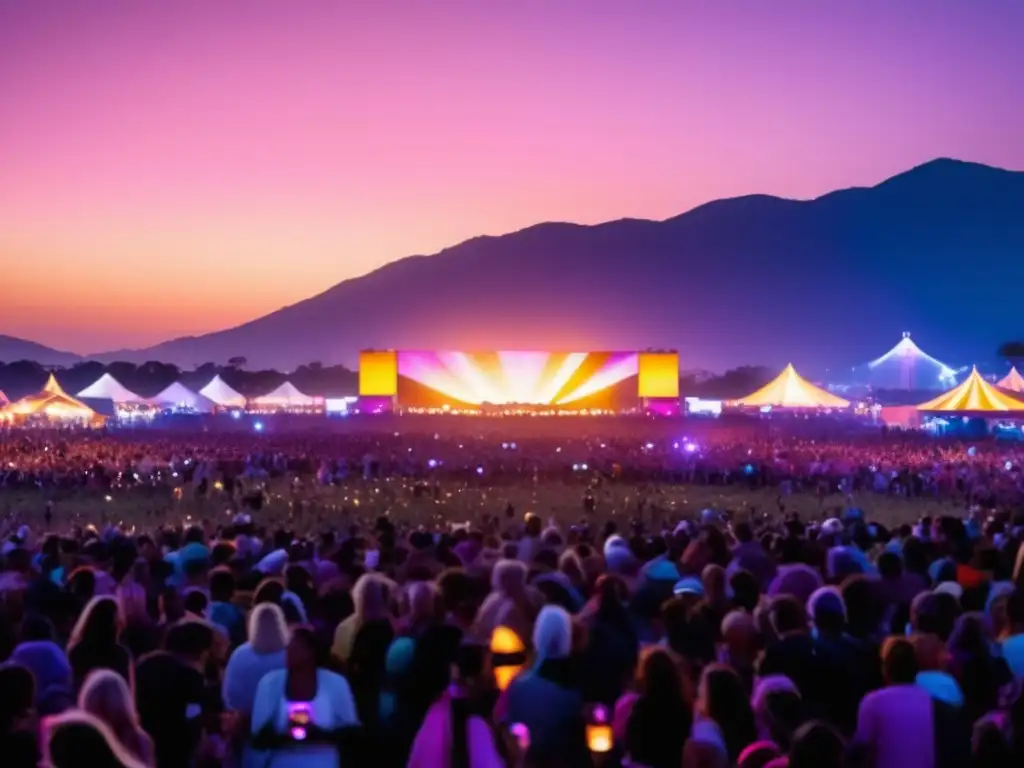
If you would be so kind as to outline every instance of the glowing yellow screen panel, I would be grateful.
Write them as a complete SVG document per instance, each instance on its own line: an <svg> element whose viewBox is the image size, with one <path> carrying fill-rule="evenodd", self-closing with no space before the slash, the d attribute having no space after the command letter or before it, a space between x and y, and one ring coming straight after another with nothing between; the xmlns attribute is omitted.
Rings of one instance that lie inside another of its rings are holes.
<svg viewBox="0 0 1024 768"><path fill-rule="evenodd" d="M679 398L679 362L677 353L639 353L639 376L638 393L640 398Z"/></svg>
<svg viewBox="0 0 1024 768"><path fill-rule="evenodd" d="M397 395L398 373L398 357L396 351L364 351L360 353L359 366L359 394L363 397L392 397Z"/></svg>

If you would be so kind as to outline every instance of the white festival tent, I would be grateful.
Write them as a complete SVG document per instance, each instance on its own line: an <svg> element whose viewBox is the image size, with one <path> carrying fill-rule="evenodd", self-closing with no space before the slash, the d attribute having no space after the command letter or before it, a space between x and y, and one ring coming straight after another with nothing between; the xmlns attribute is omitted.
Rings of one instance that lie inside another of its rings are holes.
<svg viewBox="0 0 1024 768"><path fill-rule="evenodd" d="M152 405L165 408L184 408L206 413L213 412L217 404L208 398L189 389L179 382L175 382L153 397L146 401Z"/></svg>
<svg viewBox="0 0 1024 768"><path fill-rule="evenodd" d="M246 399L242 395L232 388L217 374L207 385L200 390L200 394L222 407L245 407L246 403Z"/></svg>
<svg viewBox="0 0 1024 768"><path fill-rule="evenodd" d="M1014 366L1008 375L999 381L997 384L1000 388L1006 389L1016 393L1024 393L1024 377L1017 370Z"/></svg>
<svg viewBox="0 0 1024 768"><path fill-rule="evenodd" d="M272 391L251 401L250 405L278 408L293 408L310 407L320 403L320 399L307 395L299 390L290 381L286 381Z"/></svg>
<svg viewBox="0 0 1024 768"><path fill-rule="evenodd" d="M111 400L114 404L143 404L146 400L125 387L114 377L108 373L104 373L95 383L77 393L78 398Z"/></svg>

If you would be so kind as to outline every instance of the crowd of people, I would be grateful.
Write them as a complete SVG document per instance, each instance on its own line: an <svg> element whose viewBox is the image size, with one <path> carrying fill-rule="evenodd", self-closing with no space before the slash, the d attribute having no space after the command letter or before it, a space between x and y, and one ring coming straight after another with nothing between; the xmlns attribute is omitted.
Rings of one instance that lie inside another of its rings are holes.
<svg viewBox="0 0 1024 768"><path fill-rule="evenodd" d="M25 487L98 488L138 484L167 488L202 480L297 476L324 484L343 482L351 478L392 476L470 480L491 485L514 484L537 478L560 480L612 473L628 481L698 484L754 484L794 492L874 492L907 496L968 496L1011 502L1024 492L1024 445L995 441L943 441L915 432L892 432L789 421L773 428L757 421L739 425L720 425L710 422L652 419L527 419L514 427L504 421L432 417L389 420L382 417L331 430L266 432L205 430L201 432L138 430L60 433L35 430L7 432L0 443L0 490Z"/></svg>
<svg viewBox="0 0 1024 768"><path fill-rule="evenodd" d="M799 426L780 430L601 424L601 430L543 424L490 426L454 420L325 433L7 433L0 442L0 504L7 506L0 581L0 764L20 766L372 766L541 766L915 768L1024 764L1024 520L1019 448L989 441L967 444L903 435L815 433ZM768 487L780 500L773 510L646 510L635 494L627 510L608 508L602 490L619 483L647 491L675 484ZM787 510L786 498L820 494L950 498L961 513L900 525L874 517L869 503L802 516ZM438 502L454 488L474 488L480 507L458 520L394 504L396 476L407 494ZM109 500L143 493L155 511L131 521L110 519ZM352 493L347 508L298 513L319 488ZM580 500L572 515L553 514L544 492L551 483L572 489ZM96 507L93 518L65 518L62 505L72 493ZM282 487L292 513L271 517L269 496ZM506 502L505 489L533 488L529 509ZM391 504L362 503L384 487ZM219 506L218 519L202 517L211 503Z"/></svg>

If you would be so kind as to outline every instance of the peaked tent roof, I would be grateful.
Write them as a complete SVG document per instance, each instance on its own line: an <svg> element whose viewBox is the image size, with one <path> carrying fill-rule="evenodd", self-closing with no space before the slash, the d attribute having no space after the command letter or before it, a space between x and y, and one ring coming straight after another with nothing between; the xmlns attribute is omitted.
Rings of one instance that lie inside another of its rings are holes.
<svg viewBox="0 0 1024 768"><path fill-rule="evenodd" d="M86 404L67 394L56 380L55 376L51 374L43 388L40 392L25 397L6 406L5 412L21 415L43 414L59 418L64 417L76 419L88 419L96 416L95 411Z"/></svg>
<svg viewBox="0 0 1024 768"><path fill-rule="evenodd" d="M246 399L242 395L232 388L217 374L207 385L200 390L199 394L211 400L219 406L228 407L244 407L246 403Z"/></svg>
<svg viewBox="0 0 1024 768"><path fill-rule="evenodd" d="M10 402L5 393L0 389L0 407Z"/></svg>
<svg viewBox="0 0 1024 768"><path fill-rule="evenodd" d="M191 390L179 382L174 382L155 396L147 399L150 404L161 406L173 406L180 407L184 406L201 412L212 412L217 404L208 398Z"/></svg>
<svg viewBox="0 0 1024 768"><path fill-rule="evenodd" d="M305 394L299 390L289 381L285 381L281 385L265 395L256 398L252 401L258 405L280 406L282 407L311 406L317 403L319 399Z"/></svg>
<svg viewBox="0 0 1024 768"><path fill-rule="evenodd" d="M983 379L975 367L968 378L958 386L934 399L918 406L919 411L966 413L992 413L1012 411L1024 412L1024 402L1008 395Z"/></svg>
<svg viewBox="0 0 1024 768"><path fill-rule="evenodd" d="M53 373L52 372L49 376L47 381L40 393L46 393L54 395L62 395L67 396L67 394L60 385Z"/></svg>
<svg viewBox="0 0 1024 768"><path fill-rule="evenodd" d="M753 407L760 406L769 406L787 408L845 408L850 406L848 401L812 384L801 377L790 363L774 380L752 394L733 402L732 405Z"/></svg>
<svg viewBox="0 0 1024 768"><path fill-rule="evenodd" d="M926 353L913 341L909 332L904 332L900 341L885 354L867 364L877 386L906 386L930 389L937 384L941 386L955 383L957 371L939 360ZM910 370L904 370L904 364L910 364ZM906 380L905 374L916 380Z"/></svg>
<svg viewBox="0 0 1024 768"><path fill-rule="evenodd" d="M104 373L96 382L79 392L77 397L95 399L108 399L116 403L142 403L146 400L125 387L114 377L108 373Z"/></svg>
<svg viewBox="0 0 1024 768"><path fill-rule="evenodd" d="M1024 393L1024 377L1017 370L1014 366L1007 376L1000 380L997 384L998 387L1017 393Z"/></svg>

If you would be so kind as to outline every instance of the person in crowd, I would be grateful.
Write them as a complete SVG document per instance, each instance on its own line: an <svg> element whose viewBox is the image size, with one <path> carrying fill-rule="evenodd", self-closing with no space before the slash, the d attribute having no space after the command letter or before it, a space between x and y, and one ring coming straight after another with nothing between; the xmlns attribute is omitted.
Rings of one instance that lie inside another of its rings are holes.
<svg viewBox="0 0 1024 768"><path fill-rule="evenodd" d="M495 733L489 722L482 694L486 689L486 649L480 645L464 644L456 652L452 682L448 690L431 706L416 735L407 764L409 768L502 768L507 764L499 752Z"/></svg>
<svg viewBox="0 0 1024 768"><path fill-rule="evenodd" d="M684 744L688 736L693 717L693 702L687 692L687 683L682 674L681 663L669 650L653 648L645 652L640 664L637 677L638 698L633 703L624 734L624 750L631 764L647 766L651 768L676 768L681 764Z"/></svg>
<svg viewBox="0 0 1024 768"><path fill-rule="evenodd" d="M209 618L212 623L222 628L227 635L232 648L236 648L246 642L247 632L244 612L233 602L235 594L236 584L234 575L228 567L222 566L213 570L210 575L210 593Z"/></svg>
<svg viewBox="0 0 1024 768"><path fill-rule="evenodd" d="M390 620L391 615L390 604L392 588L389 582L378 574L366 573L359 577L352 590L352 596L354 604L354 613L339 624L336 630L331 650L333 656L342 663L348 662L359 629L366 623L382 620Z"/></svg>
<svg viewBox="0 0 1024 768"><path fill-rule="evenodd" d="M984 615L980 613L965 613L958 619L949 641L950 668L964 696L964 713L969 721L974 722L996 707L1001 689L1011 682L1013 676L1005 660L992 652L993 645Z"/></svg>
<svg viewBox="0 0 1024 768"><path fill-rule="evenodd" d="M766 768L774 762L777 766L780 759L785 759L778 745L769 741L758 741L750 745L741 752L736 764L737 768Z"/></svg>
<svg viewBox="0 0 1024 768"><path fill-rule="evenodd" d="M107 726L120 745L138 762L151 768L156 764L153 742L140 726L132 695L122 677L111 670L101 669L90 673L85 682L79 695L79 708L100 720Z"/></svg>
<svg viewBox="0 0 1024 768"><path fill-rule="evenodd" d="M786 595L773 598L769 610L769 618L776 640L768 644L758 666L758 676L765 677L780 675L792 680L798 691L813 710L823 709L830 673L823 660L815 651L815 642L812 636L805 608L796 598Z"/></svg>
<svg viewBox="0 0 1024 768"><path fill-rule="evenodd" d="M717 655L717 660L735 670L740 676L746 690L753 690L757 664L762 649L760 636L753 615L742 610L733 610L723 617L721 631L722 640Z"/></svg>
<svg viewBox="0 0 1024 768"><path fill-rule="evenodd" d="M872 648L857 640L846 632L847 612L842 592L834 587L823 587L816 591L808 601L808 611L813 621L814 653L819 661L819 671L823 676L820 688L821 702L820 714L848 737L856 730L857 706L866 694L882 686L880 663L877 655Z"/></svg>
<svg viewBox="0 0 1024 768"><path fill-rule="evenodd" d="M17 664L9 664L0 668L0 761L4 765L13 768L35 768L39 761L40 756L36 740L35 683L31 671L25 667Z"/></svg>
<svg viewBox="0 0 1024 768"><path fill-rule="evenodd" d="M149 614L146 587L134 577L118 586L116 594L124 624L119 640L131 653L133 658L137 659L159 648L161 637L159 627Z"/></svg>
<svg viewBox="0 0 1024 768"><path fill-rule="evenodd" d="M46 726L44 737L45 741L44 763L53 768L146 768L146 764L138 762L119 742L107 725L97 718L79 710L74 710L49 720Z"/></svg>
<svg viewBox="0 0 1024 768"><path fill-rule="evenodd" d="M919 668L916 649L911 641L905 638L891 637L882 646L882 664L885 687L870 693L860 702L855 740L863 746L870 764L876 768L928 768L935 765L936 753L935 745L936 737L934 708L930 694L916 683Z"/></svg>
<svg viewBox="0 0 1024 768"><path fill-rule="evenodd" d="M792 743L795 732L807 719L804 705L799 692L791 680L782 676L770 676L759 679L751 699L751 704L760 738L773 743L781 750L787 751Z"/></svg>
<svg viewBox="0 0 1024 768"><path fill-rule="evenodd" d="M481 638L490 638L498 626L510 627L519 637L529 638L534 612L527 590L527 566L521 561L505 559L498 562L493 568L491 581L492 590L479 610L474 628L474 635Z"/></svg>
<svg viewBox="0 0 1024 768"><path fill-rule="evenodd" d="M205 735L204 717L209 715L204 673L206 660L215 645L215 631L207 623L194 619L183 619L168 628L164 640L164 649L140 659L137 666L135 697L140 723L154 742L157 768L188 768L196 757Z"/></svg>
<svg viewBox="0 0 1024 768"><path fill-rule="evenodd" d="M985 768L989 766L1021 764L1024 759L1024 680L1016 677L1000 691L997 707L978 720L973 728L972 747L972 765L976 768Z"/></svg>
<svg viewBox="0 0 1024 768"><path fill-rule="evenodd" d="M787 768L844 768L847 752L847 746L842 736L837 730L825 723L818 721L804 723L794 734L788 757Z"/></svg>
<svg viewBox="0 0 1024 768"><path fill-rule="evenodd" d="M248 641L237 647L230 655L223 676L222 697L226 708L246 718L251 711L257 686L265 674L271 671L285 668L289 632L283 610L275 603L261 603L255 607L249 617L248 628Z"/></svg>
<svg viewBox="0 0 1024 768"><path fill-rule="evenodd" d="M731 668L718 664L713 664L704 669L700 681L694 719L687 747L690 753L687 757L688 762L713 764L718 763L729 765L736 762L744 748L758 739L754 715L742 681Z"/></svg>
<svg viewBox="0 0 1024 768"><path fill-rule="evenodd" d="M638 650L638 641L626 605L628 594L625 583L617 576L605 575L599 579L595 588L597 603L596 611L586 620L587 642L579 664L583 671L582 692L588 702L613 706L636 667Z"/></svg>
<svg viewBox="0 0 1024 768"><path fill-rule="evenodd" d="M287 651L287 665L285 669L272 670L263 676L258 685L252 711L251 728L254 749L264 752L266 757L254 755L254 765L299 766L306 768L335 768L342 763L341 753L351 741L346 739L346 732L359 725L354 698L346 678L324 668L318 663L323 655L318 652L315 632L309 627L293 628Z"/></svg>
<svg viewBox="0 0 1024 768"><path fill-rule="evenodd" d="M1006 604L1006 616L1008 625L1005 638L1001 644L1002 655L1015 677L1024 679L1024 568L1020 568L1021 576L1017 588L1009 597ZM1019 552L1024 555L1024 542ZM1023 560L1019 554L1018 561Z"/></svg>
<svg viewBox="0 0 1024 768"><path fill-rule="evenodd" d="M11 654L9 662L26 667L34 677L35 702L34 707L40 716L48 716L59 714L74 705L75 700L73 688L71 667L63 650L57 643L51 640L30 640L17 645Z"/></svg>
<svg viewBox="0 0 1024 768"><path fill-rule="evenodd" d="M123 677L131 688L133 684L133 660L130 653L119 641L119 635L122 628L120 608L115 598L106 596L96 596L88 603L75 626L68 644L68 659L72 668L74 688L79 692L89 673L97 669L110 669Z"/></svg>
<svg viewBox="0 0 1024 768"><path fill-rule="evenodd" d="M528 761L546 764L557 759L570 766L585 765L590 761L585 738L584 701L575 675L572 654L573 627L570 615L561 607L547 604L538 614L532 636L532 644L535 657L532 667L512 680L505 694L503 724L510 729L513 725L528 734L529 742L526 756Z"/></svg>

